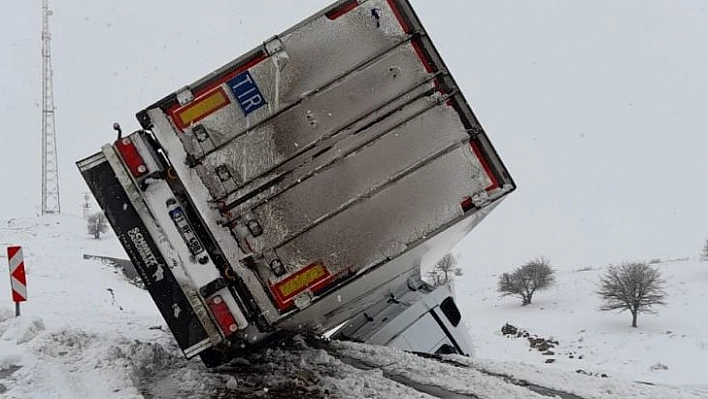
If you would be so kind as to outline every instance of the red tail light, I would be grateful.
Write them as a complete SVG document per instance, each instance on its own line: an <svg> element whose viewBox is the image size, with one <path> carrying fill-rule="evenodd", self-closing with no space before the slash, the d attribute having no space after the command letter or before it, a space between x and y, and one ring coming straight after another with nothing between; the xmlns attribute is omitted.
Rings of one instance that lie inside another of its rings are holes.
<svg viewBox="0 0 708 399"><path fill-rule="evenodd" d="M118 151L123 159L124 162L128 167L132 175L137 178L144 175L149 171L137 148L129 136L115 141L115 147Z"/></svg>
<svg viewBox="0 0 708 399"><path fill-rule="evenodd" d="M238 330L238 326L233 315L232 314L223 299L220 295L216 295L208 300L208 304L216 320L224 334L227 338L229 336Z"/></svg>

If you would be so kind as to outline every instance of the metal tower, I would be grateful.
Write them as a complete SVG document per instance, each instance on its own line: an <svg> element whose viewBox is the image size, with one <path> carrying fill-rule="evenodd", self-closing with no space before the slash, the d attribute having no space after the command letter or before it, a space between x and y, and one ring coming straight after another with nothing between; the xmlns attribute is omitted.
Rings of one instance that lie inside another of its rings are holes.
<svg viewBox="0 0 708 399"><path fill-rule="evenodd" d="M48 0L43 0L42 59L43 63L42 70L42 122L42 214L60 214L60 208L57 149L56 140L52 76L50 42L49 17L53 14L48 5Z"/></svg>

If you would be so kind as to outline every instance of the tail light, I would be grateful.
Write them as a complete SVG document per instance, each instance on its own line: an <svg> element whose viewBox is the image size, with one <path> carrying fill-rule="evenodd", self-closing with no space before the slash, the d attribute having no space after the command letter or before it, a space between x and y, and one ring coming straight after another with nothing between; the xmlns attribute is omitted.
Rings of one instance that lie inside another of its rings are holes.
<svg viewBox="0 0 708 399"><path fill-rule="evenodd" d="M136 179L148 173L148 168L134 143L129 136L118 140L114 144L131 173Z"/></svg>
<svg viewBox="0 0 708 399"><path fill-rule="evenodd" d="M237 331L239 327L233 315L221 295L216 295L208 299L208 305L211 311L224 334L227 337Z"/></svg>

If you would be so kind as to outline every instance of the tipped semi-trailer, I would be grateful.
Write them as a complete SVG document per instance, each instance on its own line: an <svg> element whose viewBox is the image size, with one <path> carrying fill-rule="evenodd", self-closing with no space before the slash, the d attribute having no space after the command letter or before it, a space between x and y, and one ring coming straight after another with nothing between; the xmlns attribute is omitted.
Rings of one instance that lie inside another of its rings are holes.
<svg viewBox="0 0 708 399"><path fill-rule="evenodd" d="M281 329L325 331L357 315L390 287L399 285L419 268L431 266L474 227L516 186L407 0L350 0L337 2L208 75L137 113L142 129L103 146L100 152L76 163L187 358L201 353L208 360L253 346Z"/></svg>

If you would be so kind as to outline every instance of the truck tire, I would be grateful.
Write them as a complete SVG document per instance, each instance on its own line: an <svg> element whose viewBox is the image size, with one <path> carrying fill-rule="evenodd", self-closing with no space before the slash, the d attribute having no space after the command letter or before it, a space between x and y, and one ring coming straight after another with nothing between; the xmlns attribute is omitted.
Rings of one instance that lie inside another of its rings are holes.
<svg viewBox="0 0 708 399"><path fill-rule="evenodd" d="M225 357L223 352L216 350L210 348L204 351L199 354L201 360L207 368L212 368L217 367L225 363L226 361Z"/></svg>

